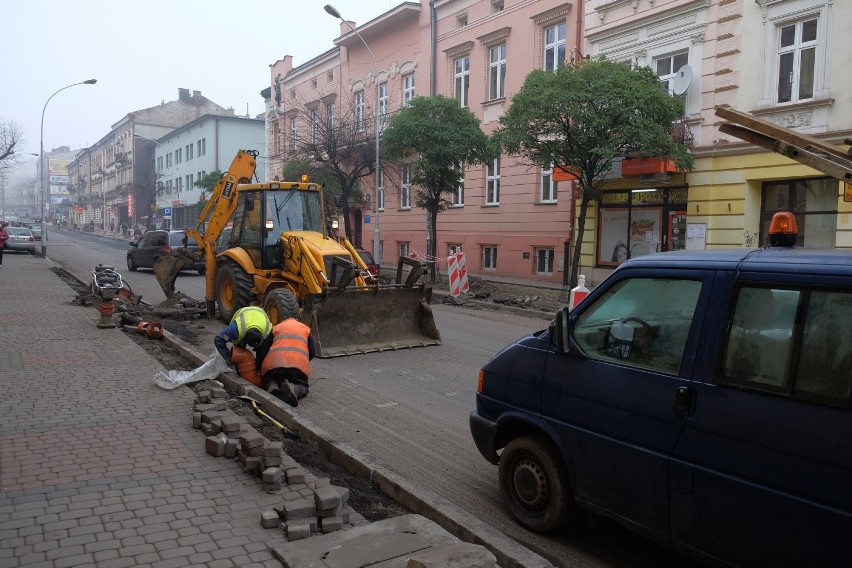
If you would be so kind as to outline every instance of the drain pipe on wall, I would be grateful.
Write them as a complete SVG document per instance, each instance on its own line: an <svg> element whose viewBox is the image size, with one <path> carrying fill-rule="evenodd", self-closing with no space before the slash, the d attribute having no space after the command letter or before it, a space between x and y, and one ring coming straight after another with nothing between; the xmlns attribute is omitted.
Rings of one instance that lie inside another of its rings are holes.
<svg viewBox="0 0 852 568"><path fill-rule="evenodd" d="M430 63L430 96L434 97L436 93L436 32L436 11L434 3L434 0L430 0L430 53L431 60Z"/></svg>

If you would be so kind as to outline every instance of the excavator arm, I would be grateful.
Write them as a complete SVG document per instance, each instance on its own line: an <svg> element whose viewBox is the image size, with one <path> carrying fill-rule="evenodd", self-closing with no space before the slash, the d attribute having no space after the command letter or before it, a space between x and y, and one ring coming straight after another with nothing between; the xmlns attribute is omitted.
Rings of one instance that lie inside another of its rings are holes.
<svg viewBox="0 0 852 568"><path fill-rule="evenodd" d="M720 131L788 157L801 163L847 183L852 183L852 154L837 147L801 133L794 131L728 107L720 107L715 110L718 116L730 122L720 124ZM844 143L852 145L852 140L847 139Z"/></svg>
<svg viewBox="0 0 852 568"><path fill-rule="evenodd" d="M209 314L215 310L216 242L236 209L238 197L236 186L241 183L250 183L256 171L256 158L260 152L253 150L239 150L227 171L216 183L210 198L199 216L195 227L186 230L185 235L188 239L194 239L199 245L198 255L203 255L206 267L205 275L206 281L205 297ZM174 293L174 284L179 272L193 260L185 255L174 255L160 258L155 264L154 269L155 275L168 298Z"/></svg>

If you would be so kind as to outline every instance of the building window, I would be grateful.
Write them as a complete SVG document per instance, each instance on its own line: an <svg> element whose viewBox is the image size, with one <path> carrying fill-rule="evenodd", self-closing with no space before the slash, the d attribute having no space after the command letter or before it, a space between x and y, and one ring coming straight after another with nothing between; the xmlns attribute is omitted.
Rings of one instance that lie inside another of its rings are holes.
<svg viewBox="0 0 852 568"><path fill-rule="evenodd" d="M193 187L193 174L189 174L185 176L186 186L186 187L188 191L192 189Z"/></svg>
<svg viewBox="0 0 852 568"><path fill-rule="evenodd" d="M410 73L403 76L403 105L408 106L410 102L415 96L415 77L414 73Z"/></svg>
<svg viewBox="0 0 852 568"><path fill-rule="evenodd" d="M814 18L787 24L780 27L778 34L779 43L778 48L778 77L777 102L795 102L813 98L817 42L817 28L818 20Z"/></svg>
<svg viewBox="0 0 852 568"><path fill-rule="evenodd" d="M541 175L541 180L540 203L555 203L557 199L557 182L553 178L553 164L547 164L542 166Z"/></svg>
<svg viewBox="0 0 852 568"><path fill-rule="evenodd" d="M384 187L384 170L381 168L379 168L378 175L378 201L377 206L379 211L383 211L385 207L385 202L384 198L385 194Z"/></svg>
<svg viewBox="0 0 852 568"><path fill-rule="evenodd" d="M316 89L317 87L317 78L315 77L311 79L311 87L312 89Z"/></svg>
<svg viewBox="0 0 852 568"><path fill-rule="evenodd" d="M336 113L336 107L334 103L330 103L326 105L327 123L327 128L328 132L332 132L334 128L335 117Z"/></svg>
<svg viewBox="0 0 852 568"><path fill-rule="evenodd" d="M329 70L327 73L327 83L329 83L333 82L334 76L333 70Z"/></svg>
<svg viewBox="0 0 852 568"><path fill-rule="evenodd" d="M401 200L400 205L402 209L411 209L411 169L410 165L403 165L401 173L401 186L400 190Z"/></svg>
<svg viewBox="0 0 852 568"><path fill-rule="evenodd" d="M835 248L838 209L837 202L837 182L831 178L818 178L814 179L799 179L764 182L762 186L760 243L768 244L768 230L773 214L781 209L793 212L798 226L798 234L796 246L802 248Z"/></svg>
<svg viewBox="0 0 852 568"><path fill-rule="evenodd" d="M183 179L179 177L174 179L175 183L176 193L179 193L178 194L182 191L183 187Z"/></svg>
<svg viewBox="0 0 852 568"><path fill-rule="evenodd" d="M206 139L199 139L196 144L197 150L196 154L200 157L201 156L206 155Z"/></svg>
<svg viewBox="0 0 852 568"><path fill-rule="evenodd" d="M489 81L489 100L494 100L504 98L505 94L504 86L506 71L506 45L504 44L490 48Z"/></svg>
<svg viewBox="0 0 852 568"><path fill-rule="evenodd" d="M504 7L504 0L492 0L490 7L490 14L495 14L501 11L503 11Z"/></svg>
<svg viewBox="0 0 852 568"><path fill-rule="evenodd" d="M464 204L464 188L465 184L464 173L464 165L460 162L457 167L460 172L459 182L455 191L450 194L451 195L450 202L452 207L462 207Z"/></svg>
<svg viewBox="0 0 852 568"><path fill-rule="evenodd" d="M194 146L193 144L189 144L185 146L186 154L186 159L187 161L192 160L194 156L193 157Z"/></svg>
<svg viewBox="0 0 852 568"><path fill-rule="evenodd" d="M545 37L544 66L544 70L549 71L555 71L565 64L566 56L566 22L561 22L562 23L546 28L544 33Z"/></svg>
<svg viewBox="0 0 852 568"><path fill-rule="evenodd" d="M310 110L311 130L311 143L316 145L319 125L319 118L318 109L314 108Z"/></svg>
<svg viewBox="0 0 852 568"><path fill-rule="evenodd" d="M543 275L552 275L554 263L555 253L553 248L538 248L535 250L536 264L536 274Z"/></svg>
<svg viewBox="0 0 852 568"><path fill-rule="evenodd" d="M183 159L182 160L183 152L183 148L179 148L175 150L175 164L179 164L182 163Z"/></svg>
<svg viewBox="0 0 852 568"><path fill-rule="evenodd" d="M389 98L387 81L380 84L378 88L379 104L380 130L381 132L386 128L388 120L389 104Z"/></svg>
<svg viewBox="0 0 852 568"><path fill-rule="evenodd" d="M497 246L484 246L482 249L482 268L485 270L496 270L497 266Z"/></svg>
<svg viewBox="0 0 852 568"><path fill-rule="evenodd" d="M469 86L470 61L468 55L454 60L454 94L455 98L459 103L461 107L465 108L469 106L468 92Z"/></svg>
<svg viewBox="0 0 852 568"><path fill-rule="evenodd" d="M666 93L681 100L685 111L686 107L686 92L677 95L674 90L674 81L677 76L679 70L688 63L688 51L684 51L676 54L655 58L654 65L656 73L660 81L661 87Z"/></svg>
<svg viewBox="0 0 852 568"><path fill-rule="evenodd" d="M173 155L170 151L170 153L166 154L166 167L168 168L172 166L173 164Z"/></svg>
<svg viewBox="0 0 852 568"><path fill-rule="evenodd" d="M462 14L459 14L456 18L456 28L458 29L467 26L468 22L468 17L466 12Z"/></svg>
<svg viewBox="0 0 852 568"><path fill-rule="evenodd" d="M499 205L500 189L500 158L496 158L490 163L486 165L486 205Z"/></svg>
<svg viewBox="0 0 852 568"><path fill-rule="evenodd" d="M164 157L160 156L158 157L157 158L157 171L159 171L163 169L163 158Z"/></svg>
<svg viewBox="0 0 852 568"><path fill-rule="evenodd" d="M295 153L297 145L297 119L295 116L290 118L290 151Z"/></svg>
<svg viewBox="0 0 852 568"><path fill-rule="evenodd" d="M364 122L365 104L364 91L360 90L355 93L355 112L356 130L360 132L365 130Z"/></svg>
<svg viewBox="0 0 852 568"><path fill-rule="evenodd" d="M401 258L404 257L409 257L410 251L410 249L409 242L400 242L399 245L399 255Z"/></svg>

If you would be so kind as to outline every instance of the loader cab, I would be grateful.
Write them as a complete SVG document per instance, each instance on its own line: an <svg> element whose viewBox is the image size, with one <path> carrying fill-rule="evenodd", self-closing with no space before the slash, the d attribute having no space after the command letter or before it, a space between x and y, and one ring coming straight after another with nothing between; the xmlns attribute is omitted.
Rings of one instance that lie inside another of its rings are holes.
<svg viewBox="0 0 852 568"><path fill-rule="evenodd" d="M324 230L321 195L314 184L292 184L267 183L241 188L241 195L233 219L233 226L229 244L243 248L252 259L254 266L264 269L282 268L282 249L279 242L283 232L313 231L322 234Z"/></svg>

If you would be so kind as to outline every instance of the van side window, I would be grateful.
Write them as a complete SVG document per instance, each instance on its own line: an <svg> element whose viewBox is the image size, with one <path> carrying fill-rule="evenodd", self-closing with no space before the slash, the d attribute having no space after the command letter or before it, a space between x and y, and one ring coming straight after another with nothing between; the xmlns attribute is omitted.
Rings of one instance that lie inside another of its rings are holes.
<svg viewBox="0 0 852 568"><path fill-rule="evenodd" d="M820 290L798 290L743 287L738 292L726 342L722 373L722 382L790 396L794 398L838 406L848 406L852 389L852 293Z"/></svg>
<svg viewBox="0 0 852 568"><path fill-rule="evenodd" d="M702 285L701 281L678 279L650 278L630 278L614 284L607 292L579 315L574 327L574 339L588 357L616 361L623 364L674 374L679 371Z"/></svg>
<svg viewBox="0 0 852 568"><path fill-rule="evenodd" d="M734 382L745 385L749 384L779 392L787 392L790 384L788 374L793 343L793 327L799 292L795 290L743 287L738 291L724 358L723 374Z"/></svg>

